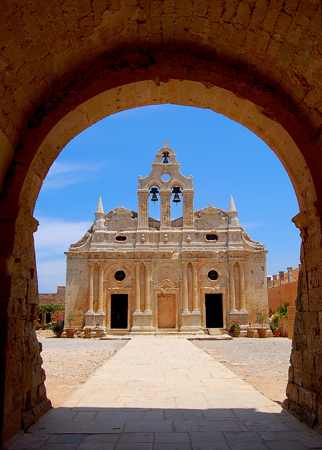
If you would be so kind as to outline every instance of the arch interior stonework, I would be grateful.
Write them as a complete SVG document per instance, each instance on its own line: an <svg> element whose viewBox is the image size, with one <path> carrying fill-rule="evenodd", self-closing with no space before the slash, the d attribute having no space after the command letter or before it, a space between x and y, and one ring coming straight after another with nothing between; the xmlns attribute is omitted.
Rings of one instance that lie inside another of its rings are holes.
<svg viewBox="0 0 322 450"><path fill-rule="evenodd" d="M317 0L231 2L227 0L193 2L179 1L145 3L122 0L105 3L98 0L87 2L76 0L71 8L57 0L37 3L27 0L18 7L15 2L5 2L1 9L0 121L1 245L0 409L2 442L21 429L26 429L50 407L44 388L44 374L34 329L34 320L37 315L37 282L33 235L37 228L37 222L33 217L35 202L49 168L66 143L80 132L102 118L119 111L138 106L168 103L209 108L242 124L262 138L278 156L293 183L301 212L293 219L301 234L301 268L291 362L285 407L311 425L322 423L321 371L322 351L321 329L322 325L321 228L322 203L321 100L321 2Z"/></svg>

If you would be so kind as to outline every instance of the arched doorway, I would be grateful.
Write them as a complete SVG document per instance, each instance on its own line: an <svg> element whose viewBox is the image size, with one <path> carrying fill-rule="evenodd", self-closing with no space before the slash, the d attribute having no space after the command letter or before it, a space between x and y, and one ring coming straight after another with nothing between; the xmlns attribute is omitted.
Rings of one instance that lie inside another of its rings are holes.
<svg viewBox="0 0 322 450"><path fill-rule="evenodd" d="M1 142L4 156L0 172L5 178L1 196L1 260L2 292L1 365L4 369L0 374L1 387L2 439L6 439L22 427L27 427L48 408L43 387L43 374L38 356L39 350L33 330L33 322L37 309L37 285L32 233L38 228L33 216L34 205L43 180L56 157L69 140L82 130L109 114L136 106L163 103L171 103L209 108L222 113L251 129L275 151L290 177L299 202L300 213L294 220L302 235L302 264L294 349L292 354L287 406L313 423L318 420L320 401L319 354L308 335L320 342L320 327L319 323L321 282L319 274L322 248L320 227L322 186L321 181L320 133L321 115L317 99L320 94L319 70L321 58L317 35L320 2L311 2L305 9L290 7L288 21L282 1L277 8L277 17L270 26L271 5L262 9L238 4L232 10L214 2L208 9L202 7L197 11L180 9L161 12L163 25L156 19L161 16L147 7L114 6L105 11L94 1L94 10L83 11L86 21L68 21L56 3L51 3L55 24L64 23L70 31L80 31L69 35L74 45L66 45L67 30L61 33L57 44L58 52L50 53L51 41L59 32L48 33L50 22L37 10L37 23L47 23L48 27L35 26L33 37L24 41L32 57L10 40L10 29L28 33L27 29L13 22L22 14L7 5L3 40L7 59L2 73L3 103L1 121ZM33 40L41 39L42 29L46 29L45 45L34 45ZM35 374L31 381L22 375L27 372ZM296 26L304 16L308 25ZM32 70L26 70L23 54ZM18 314L22 307L26 313L22 316Z"/></svg>

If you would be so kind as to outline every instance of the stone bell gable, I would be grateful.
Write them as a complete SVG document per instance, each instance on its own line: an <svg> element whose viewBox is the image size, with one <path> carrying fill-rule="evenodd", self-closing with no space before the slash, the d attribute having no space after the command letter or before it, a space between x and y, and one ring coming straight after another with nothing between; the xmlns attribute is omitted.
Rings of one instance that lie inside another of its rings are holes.
<svg viewBox="0 0 322 450"><path fill-rule="evenodd" d="M253 241L240 224L232 196L227 211L209 205L197 211L193 207L193 177L182 176L175 152L166 143L157 153L150 174L143 178L138 176L138 213L121 205L105 214L101 197L96 208L94 223L78 242L70 246L67 256L66 314L75 316L75 326L101 327L106 333L176 332L187 333L204 333L210 328L224 329L231 319L237 319L246 326L249 321L255 322L259 313L267 314L266 267L266 252L263 244ZM148 210L151 204L160 209L160 220L151 217ZM173 220L173 207L182 202L182 216Z"/></svg>

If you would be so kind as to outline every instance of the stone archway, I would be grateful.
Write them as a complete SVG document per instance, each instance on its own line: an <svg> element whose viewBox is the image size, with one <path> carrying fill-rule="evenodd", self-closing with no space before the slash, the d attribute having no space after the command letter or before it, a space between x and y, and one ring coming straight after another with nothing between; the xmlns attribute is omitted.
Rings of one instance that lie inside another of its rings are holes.
<svg viewBox="0 0 322 450"><path fill-rule="evenodd" d="M322 198L321 116L319 99L322 93L319 71L322 65L319 16L322 8L317 0L296 2L291 6L281 1L262 3L237 1L233 6L228 2L200 2L194 7L183 2L162 4L153 7L113 1L106 7L96 0L90 3L79 2L75 10L60 6L59 0L50 0L43 11L38 7L31 8L28 4L18 10L8 2L3 12L1 42L4 49L0 75L1 114L0 119L0 144L3 155L0 172L4 180L0 201L1 221L0 246L1 299L0 356L0 403L3 440L34 422L47 408L39 348L33 329L33 320L37 311L37 283L33 241L33 232L38 228L32 212L43 181L51 165L66 143L81 131L102 118L121 110L151 104L170 103L209 108L241 123L261 137L276 153L290 177L299 202L300 212L294 221L301 230L302 242L301 252L302 266L297 315L286 406L310 423L322 422L321 375L321 295L322 291L321 266L322 254L321 232Z"/></svg>

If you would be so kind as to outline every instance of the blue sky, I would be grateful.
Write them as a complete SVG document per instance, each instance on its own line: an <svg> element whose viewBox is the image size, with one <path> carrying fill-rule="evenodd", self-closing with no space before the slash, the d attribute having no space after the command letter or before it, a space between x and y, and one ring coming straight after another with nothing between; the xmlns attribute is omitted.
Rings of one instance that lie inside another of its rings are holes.
<svg viewBox="0 0 322 450"><path fill-rule="evenodd" d="M139 175L145 176L149 174L156 153L166 140L177 155L184 176L194 176L194 205L195 211L210 204L228 211L230 195L233 195L240 222L253 239L264 243L267 250L267 274L274 274L290 266L295 267L299 264L299 253L300 243L299 232L290 220L299 210L295 193L287 173L273 151L261 140L247 129L225 117L209 110L171 105L157 105L129 110L115 114L97 123L73 139L63 150L51 168L45 180L37 202L34 216L40 223L35 239L39 289L39 293L56 292L56 286L65 284L66 258L64 254L70 244L80 239L93 222L99 196L101 196L105 213L121 205L137 212L137 188Z"/></svg>

